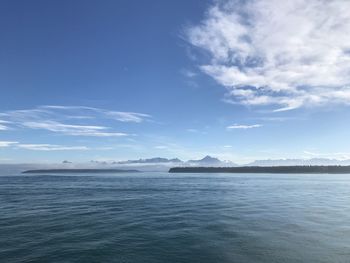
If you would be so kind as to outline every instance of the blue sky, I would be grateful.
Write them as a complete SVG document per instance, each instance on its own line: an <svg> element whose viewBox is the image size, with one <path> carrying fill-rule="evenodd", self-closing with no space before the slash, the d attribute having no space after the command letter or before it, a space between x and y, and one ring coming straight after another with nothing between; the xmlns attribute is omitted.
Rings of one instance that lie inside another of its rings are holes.
<svg viewBox="0 0 350 263"><path fill-rule="evenodd" d="M87 1L1 1L0 16L0 162L60 162L65 159L73 161L138 159L157 156L186 159L198 158L207 154L242 164L255 159L302 158L324 157L341 159L350 158L349 124L350 110L350 15L347 11L350 5L347 1L309 1L295 0L283 5L278 1Z"/></svg>

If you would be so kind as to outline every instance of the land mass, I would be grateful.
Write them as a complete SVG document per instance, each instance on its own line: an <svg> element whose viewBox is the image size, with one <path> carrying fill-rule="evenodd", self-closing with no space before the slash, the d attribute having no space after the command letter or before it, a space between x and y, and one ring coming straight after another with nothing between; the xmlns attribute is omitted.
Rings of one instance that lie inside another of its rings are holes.
<svg viewBox="0 0 350 263"><path fill-rule="evenodd" d="M332 166L252 166L230 167L176 167L170 168L169 173L284 173L297 174L306 173L329 174L345 174L350 173L350 166L337 166Z"/></svg>
<svg viewBox="0 0 350 263"><path fill-rule="evenodd" d="M28 170L21 172L24 173L48 173L116 173L135 172L139 172L138 170L134 170L114 169L40 169L38 170Z"/></svg>

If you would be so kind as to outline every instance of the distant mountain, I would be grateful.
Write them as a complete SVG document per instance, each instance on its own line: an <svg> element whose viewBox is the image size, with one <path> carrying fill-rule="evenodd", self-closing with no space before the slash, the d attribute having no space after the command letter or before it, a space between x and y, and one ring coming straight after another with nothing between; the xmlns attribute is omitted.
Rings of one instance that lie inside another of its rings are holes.
<svg viewBox="0 0 350 263"><path fill-rule="evenodd" d="M222 161L219 159L208 155L203 158L198 160L190 160L186 162L186 165L195 166L212 166L216 167L221 166L227 167L228 166L236 166L236 164L232 162L228 161Z"/></svg>
<svg viewBox="0 0 350 263"><path fill-rule="evenodd" d="M220 166L224 167L231 166L238 166L234 163L229 161L222 161L219 159L208 155L204 157L204 158L196 160L189 160L185 162L177 158L170 159L158 157L146 159L129 160L125 161L113 162L113 164L121 165L144 164L156 164L161 165L182 166L186 165L193 166L214 166L218 167Z"/></svg>
<svg viewBox="0 0 350 263"><path fill-rule="evenodd" d="M183 161L177 158L170 159L158 157L154 157L156 158L142 159L134 160L130 160L124 161L114 162L114 164L159 164L164 163L162 164L171 163L183 163Z"/></svg>
<svg viewBox="0 0 350 263"><path fill-rule="evenodd" d="M239 166L235 163L230 161L223 161L215 157L208 155L200 159L196 159L185 161L175 158L170 159L166 158L157 157L145 159L140 159L121 161L90 161L91 167L98 166L125 167L137 167L137 169L141 166L148 169L152 167L157 167L156 171L157 170L163 170L168 169L165 167L184 167L188 166L192 167L196 166L207 167L235 167ZM241 166L289 166L316 165L320 166L333 165L344 165L342 166L350 165L350 159L342 160L323 158L314 158L310 159L276 159L256 160L250 163L238 165ZM70 165L67 162L66 165Z"/></svg>
<svg viewBox="0 0 350 263"><path fill-rule="evenodd" d="M248 166L281 166L302 165L350 165L350 160L342 160L323 158L314 158L310 159L279 159L275 160L271 159L263 160L255 160L255 161L245 165Z"/></svg>
<svg viewBox="0 0 350 263"><path fill-rule="evenodd" d="M105 161L101 161L91 160L90 162L91 164L100 165L108 165L109 163Z"/></svg>
<svg viewBox="0 0 350 263"><path fill-rule="evenodd" d="M201 159L190 160L185 162L177 158L170 159L158 157L153 158L123 161L101 161L93 160L89 162L71 162L69 161L57 163L50 163L10 164L0 163L0 172L4 174L17 174L25 170L40 169L121 169L128 170L133 169L141 171L149 171L153 172L157 171L162 172L168 171L172 167L237 167L238 165L230 161L222 161L216 157L206 156ZM338 165L345 166L350 165L350 159L342 160L323 158L314 158L310 159L277 159L257 160L248 164L243 164L239 166L317 166L327 166Z"/></svg>
<svg viewBox="0 0 350 263"><path fill-rule="evenodd" d="M187 162L189 163L201 165L204 164L214 164L212 165L220 164L221 162L218 158L212 157L208 155L203 158L198 160L188 160Z"/></svg>
<svg viewBox="0 0 350 263"><path fill-rule="evenodd" d="M141 165L150 167L151 166L160 166L156 169L160 171L163 165L163 169L167 169L166 167L172 166L176 167L181 166L185 166L222 167L232 167L239 166L235 163L230 161L223 161L215 157L213 157L208 155L201 159L196 159L185 161L183 161L178 158L171 158L171 159L159 157L121 161L102 161L90 160L90 166L92 167L96 166L98 167L102 166L107 167L109 166L114 167L125 166L129 167L133 166L138 167ZM345 160L341 160L324 158L313 158L311 159L276 159L256 160L250 163L240 165L243 166L287 166L310 165L350 165L350 159ZM68 161L65 161L61 163L66 166L73 167L77 166L79 164L75 164Z"/></svg>

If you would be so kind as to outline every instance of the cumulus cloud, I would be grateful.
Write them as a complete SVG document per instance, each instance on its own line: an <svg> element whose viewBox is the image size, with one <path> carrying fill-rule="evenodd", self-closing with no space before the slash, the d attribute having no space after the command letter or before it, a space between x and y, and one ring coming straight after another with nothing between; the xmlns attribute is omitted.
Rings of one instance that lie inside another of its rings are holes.
<svg viewBox="0 0 350 263"><path fill-rule="evenodd" d="M230 1L217 1L208 11L203 21L199 24L188 28L187 37L191 44L209 54L209 61L200 67L202 71L212 77L220 84L227 88L226 101L245 105L274 105L277 112L307 106L338 104L350 104L350 11L350 1L338 0L331 1L323 0L295 0L291 1L269 0L254 0L240 1L232 0Z"/></svg>
<svg viewBox="0 0 350 263"><path fill-rule="evenodd" d="M228 126L227 129L249 129L262 127L262 125L261 124L247 125L243 125L233 124L235 125Z"/></svg>
<svg viewBox="0 0 350 263"><path fill-rule="evenodd" d="M17 147L20 148L28 150L43 151L69 151L74 150L72 151L81 150L89 150L89 148L85 146L67 146L48 144L18 144Z"/></svg>

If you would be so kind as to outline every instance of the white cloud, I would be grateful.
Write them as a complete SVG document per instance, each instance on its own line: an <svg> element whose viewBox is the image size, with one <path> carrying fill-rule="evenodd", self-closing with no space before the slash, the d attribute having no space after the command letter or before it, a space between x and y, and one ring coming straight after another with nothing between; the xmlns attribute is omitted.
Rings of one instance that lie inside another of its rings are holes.
<svg viewBox="0 0 350 263"><path fill-rule="evenodd" d="M115 111L104 109L92 107L80 106L69 106L49 105L39 107L48 110L59 110L65 113L70 113L70 118L92 118L97 117L115 120L123 122L131 122L140 123L145 121L151 118L152 116L148 114L143 113L131 112Z"/></svg>
<svg viewBox="0 0 350 263"><path fill-rule="evenodd" d="M82 106L71 106L47 105L45 106L40 106L32 109L16 110L0 112L0 117L5 120L0 120L0 130L8 130L9 128L5 123L11 123L12 126L19 128L42 129L64 134L68 135L81 136L110 137L118 137L132 135L122 132L115 132L109 127L93 124L108 121L108 124L113 126L112 119L120 122L139 123L146 121L151 120L152 116L144 113L128 112L114 111L98 108Z"/></svg>
<svg viewBox="0 0 350 263"><path fill-rule="evenodd" d="M75 125L65 124L53 121L47 121L45 122L24 122L22 125L29 128L36 129L42 129L65 134L69 135L80 136L90 136L103 137L122 136L126 136L129 135L125 133L107 132L103 131L109 128L102 126L79 125Z"/></svg>
<svg viewBox="0 0 350 263"><path fill-rule="evenodd" d="M9 128L7 126L0 124L0 130L8 130Z"/></svg>
<svg viewBox="0 0 350 263"><path fill-rule="evenodd" d="M243 125L233 124L235 125L228 126L227 129L249 129L262 127L262 125L261 124L247 125Z"/></svg>
<svg viewBox="0 0 350 263"><path fill-rule="evenodd" d="M21 121L49 119L49 120L56 119L54 120L70 119L83 120L106 119L115 120L123 122L131 122L140 123L148 120L152 118L152 116L144 113L130 112L115 111L99 108L90 107L82 106L71 106L49 105L41 106L31 109L19 110L15 110L3 112L0 112L0 117L8 119L15 122Z"/></svg>
<svg viewBox="0 0 350 263"><path fill-rule="evenodd" d="M350 1L338 0L331 1L319 0L300 0L288 1L272 0L268 1L260 0L233 1L216 2L209 10L204 20L198 25L188 28L187 35L189 40L192 45L208 52L210 56L210 61L200 67L202 71L214 78L217 82L226 87L228 92L225 100L229 102L247 105L274 105L278 108L274 111L282 111L307 106L335 104L350 104L350 11Z"/></svg>
<svg viewBox="0 0 350 263"><path fill-rule="evenodd" d="M20 148L28 150L43 151L72 151L89 150L89 148L85 146L67 146L48 144L18 144L17 147Z"/></svg>
<svg viewBox="0 0 350 263"><path fill-rule="evenodd" d="M4 147L8 147L14 144L16 144L19 142L11 141L0 141L0 148Z"/></svg>
<svg viewBox="0 0 350 263"><path fill-rule="evenodd" d="M222 147L227 148L232 148L232 146L230 145L225 145Z"/></svg>
<svg viewBox="0 0 350 263"><path fill-rule="evenodd" d="M187 132L192 133L199 134L203 134L203 135L207 134L207 131L203 130L205 131L196 129L190 128L186 130ZM207 128L208 127L204 128L207 129Z"/></svg>
<svg viewBox="0 0 350 263"><path fill-rule="evenodd" d="M133 122L138 123L142 122L151 117L150 115L146 114L131 112L125 112L109 111L105 111L103 112L106 116L106 117L117 120L123 122Z"/></svg>
<svg viewBox="0 0 350 263"><path fill-rule="evenodd" d="M0 130L8 130L11 129L7 126L3 124L6 124L11 123L9 121L1 120L0 121Z"/></svg>
<svg viewBox="0 0 350 263"><path fill-rule="evenodd" d="M168 149L168 147L163 145L158 145L160 146L156 146L153 148L158 149Z"/></svg>
<svg viewBox="0 0 350 263"><path fill-rule="evenodd" d="M181 72L185 77L189 78L193 78L197 76L197 73L191 70L187 69L182 69Z"/></svg>

